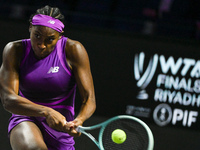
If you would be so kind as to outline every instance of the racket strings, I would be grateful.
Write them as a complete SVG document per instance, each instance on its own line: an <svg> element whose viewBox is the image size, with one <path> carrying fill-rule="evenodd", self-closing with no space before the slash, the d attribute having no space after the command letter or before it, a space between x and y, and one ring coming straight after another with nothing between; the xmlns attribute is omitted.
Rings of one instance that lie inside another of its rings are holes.
<svg viewBox="0 0 200 150"><path fill-rule="evenodd" d="M107 150L147 150L148 144L149 143L147 131L145 129L141 124L133 120L127 119L118 119L120 120L116 120L107 125L103 133L102 141L104 149ZM127 137L125 142L121 144L117 144L112 141L111 136L112 132L116 129L120 129L124 131L125 131Z"/></svg>

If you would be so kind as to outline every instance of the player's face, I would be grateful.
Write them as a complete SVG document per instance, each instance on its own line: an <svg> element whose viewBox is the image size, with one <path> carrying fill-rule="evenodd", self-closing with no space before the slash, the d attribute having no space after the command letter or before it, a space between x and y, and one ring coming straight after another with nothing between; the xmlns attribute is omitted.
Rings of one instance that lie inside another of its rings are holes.
<svg viewBox="0 0 200 150"><path fill-rule="evenodd" d="M35 54L36 58L40 59L44 58L50 54L54 49L57 42L60 38L61 37L60 33L48 27L42 26L34 26L30 27L30 36L32 48Z"/></svg>

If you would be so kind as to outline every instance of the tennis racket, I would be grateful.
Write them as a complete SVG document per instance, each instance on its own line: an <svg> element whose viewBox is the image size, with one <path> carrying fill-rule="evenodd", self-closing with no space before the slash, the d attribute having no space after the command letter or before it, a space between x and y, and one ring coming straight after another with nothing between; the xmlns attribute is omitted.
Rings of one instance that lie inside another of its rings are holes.
<svg viewBox="0 0 200 150"><path fill-rule="evenodd" d="M106 121L99 124L87 127L80 126L76 128L77 131L82 133L91 139L97 146L100 150L153 150L154 144L154 138L152 133L149 127L141 120L135 117L126 115L120 115L109 119ZM121 144L117 144L112 141L111 136L112 132L116 129L120 129L123 130L126 134L126 138L125 142ZM95 139L93 135L88 132L96 129L100 129L99 130L98 140Z"/></svg>

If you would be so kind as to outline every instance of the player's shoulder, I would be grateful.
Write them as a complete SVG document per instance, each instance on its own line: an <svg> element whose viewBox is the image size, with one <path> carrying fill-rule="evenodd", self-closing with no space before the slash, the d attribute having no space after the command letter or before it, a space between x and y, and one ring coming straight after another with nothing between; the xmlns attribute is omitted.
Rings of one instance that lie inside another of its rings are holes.
<svg viewBox="0 0 200 150"><path fill-rule="evenodd" d="M6 44L5 48L4 49L9 51L10 50L19 50L23 48L22 40L17 40L19 41L12 41Z"/></svg>
<svg viewBox="0 0 200 150"><path fill-rule="evenodd" d="M65 50L67 59L70 63L71 65L75 66L75 64L77 64L79 62L83 62L83 60L86 61L84 60L88 60L88 55L86 50L82 44L78 41L70 39L67 39L66 47Z"/></svg>
<svg viewBox="0 0 200 150"><path fill-rule="evenodd" d="M79 41L73 40L69 38L68 37L66 44L66 48L71 49L69 50L76 49L82 46L82 45Z"/></svg>
<svg viewBox="0 0 200 150"><path fill-rule="evenodd" d="M75 56L76 58L77 55L81 55L86 52L85 48L84 47L79 41L73 40L68 38L67 41L65 49L66 53L66 54Z"/></svg>
<svg viewBox="0 0 200 150"><path fill-rule="evenodd" d="M12 41L6 44L6 47L5 45L3 53L9 55L14 55L12 54L21 55L19 54L23 53L23 47L22 40L18 40L16 41Z"/></svg>

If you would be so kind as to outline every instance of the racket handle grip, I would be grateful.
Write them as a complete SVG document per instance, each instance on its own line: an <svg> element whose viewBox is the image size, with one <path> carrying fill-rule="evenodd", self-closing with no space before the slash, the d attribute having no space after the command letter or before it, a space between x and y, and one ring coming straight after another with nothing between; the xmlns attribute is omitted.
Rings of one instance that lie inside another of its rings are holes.
<svg viewBox="0 0 200 150"><path fill-rule="evenodd" d="M79 126L75 129L77 132L81 132L81 127L83 126Z"/></svg>

